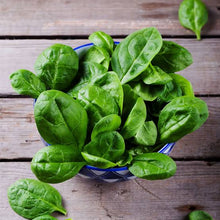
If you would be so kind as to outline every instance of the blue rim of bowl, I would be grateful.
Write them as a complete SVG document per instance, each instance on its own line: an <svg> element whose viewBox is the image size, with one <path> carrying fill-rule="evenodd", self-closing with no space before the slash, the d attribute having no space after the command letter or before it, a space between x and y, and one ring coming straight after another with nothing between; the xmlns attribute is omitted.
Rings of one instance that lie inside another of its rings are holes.
<svg viewBox="0 0 220 220"><path fill-rule="evenodd" d="M89 165L85 165L85 167L92 170L103 171L119 171L128 170L128 167L127 166L123 167L115 168L109 168L105 169L94 167ZM166 149L170 148L169 153L170 153L172 149L175 144L175 142L173 143L169 143L167 144L158 151L158 153L163 153L161 152L168 150Z"/></svg>
<svg viewBox="0 0 220 220"><path fill-rule="evenodd" d="M91 46L95 45L92 43L86 43L88 44L84 44L75 48L72 49L75 50L75 51L85 47ZM120 43L121 42L115 41L114 42L116 45Z"/></svg>

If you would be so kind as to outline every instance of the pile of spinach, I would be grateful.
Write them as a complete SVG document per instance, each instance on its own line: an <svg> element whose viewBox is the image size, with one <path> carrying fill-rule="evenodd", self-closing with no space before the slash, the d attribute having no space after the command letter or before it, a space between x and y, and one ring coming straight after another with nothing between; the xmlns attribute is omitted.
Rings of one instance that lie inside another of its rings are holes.
<svg viewBox="0 0 220 220"><path fill-rule="evenodd" d="M169 41L164 41L156 28L151 27L136 31L128 36L119 44L115 44L112 38L104 32L94 32L89 38L93 44L80 58L72 48L66 45L56 44L49 47L40 54L35 64L36 75L27 70L19 70L10 76L12 86L18 93L28 95L37 99L34 109L35 120L39 132L45 141L52 145L39 151L34 157L31 164L31 169L40 180L50 183L56 183L64 181L76 175L85 164L101 168L108 168L118 166L128 166L129 170L136 176L147 179L162 179L174 175L176 168L175 163L168 157L154 151L167 143L174 142L197 129L205 122L208 116L208 111L206 103L200 99L195 97L191 83L182 76L175 73L188 67L193 61L189 51L176 43Z"/></svg>
<svg viewBox="0 0 220 220"><path fill-rule="evenodd" d="M57 44L50 46L39 55L35 64L36 75L27 70L18 70L10 76L12 86L19 94L28 95L36 99L34 110L35 121L39 132L42 137L50 146L41 149L33 158L31 164L31 169L38 179L47 183L59 183L71 178L77 174L83 166L88 165L106 169L106 168L127 166L130 172L138 177L150 180L164 179L173 176L176 170L176 164L169 156L155 152L167 143L175 142L187 134L192 132L201 127L208 117L208 109L206 103L200 99L195 97L191 83L181 75L175 74L190 65L193 61L189 51L176 43L163 40L158 30L153 27L139 30L131 34L118 44L106 33L100 31L92 33L89 38L93 45L79 57L71 47L65 45Z"/></svg>

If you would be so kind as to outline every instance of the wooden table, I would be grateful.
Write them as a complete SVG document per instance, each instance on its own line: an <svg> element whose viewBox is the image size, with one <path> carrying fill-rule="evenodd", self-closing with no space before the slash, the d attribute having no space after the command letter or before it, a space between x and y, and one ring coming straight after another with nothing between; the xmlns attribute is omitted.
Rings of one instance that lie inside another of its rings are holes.
<svg viewBox="0 0 220 220"><path fill-rule="evenodd" d="M193 33L180 25L178 19L178 9L180 0L171 0L167 1L157 0L82 0L78 1L64 0L39 0L35 1L23 0L18 1L12 0L1 0L0 5L0 219L5 220L11 219L16 220L23 219L11 210L7 200L7 188L15 181L21 178L35 178L30 169L30 162L33 155L43 146L35 125L33 115L33 100L16 94L10 86L9 75L17 69L24 68L33 71L33 66L38 54L44 49L54 43L62 43L75 47L88 42L88 35L94 31L101 30L106 32L115 38L119 39L138 29L151 26L157 27L165 39L172 40L186 47L193 54L194 64L180 73L192 82L196 95L206 101L209 107L210 115L204 126L197 131L185 137L177 143L171 155L175 159L178 168L175 176L167 180L150 182L146 180L138 179L120 183L106 184L86 180L76 177L61 184L54 185L62 194L65 206L68 211L68 216L76 220L103 220L107 219L122 220L182 220L192 210L201 209L209 212L216 220L220 218L220 110L219 67L220 57L220 2L216 0L204 0L209 10L209 21L202 31L202 41L197 41ZM62 215L58 219L66 219Z"/></svg>

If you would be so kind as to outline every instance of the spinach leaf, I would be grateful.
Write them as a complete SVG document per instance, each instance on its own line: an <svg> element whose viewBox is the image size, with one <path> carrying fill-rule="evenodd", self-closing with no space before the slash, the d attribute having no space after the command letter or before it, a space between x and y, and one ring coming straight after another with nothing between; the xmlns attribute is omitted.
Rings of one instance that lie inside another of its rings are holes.
<svg viewBox="0 0 220 220"><path fill-rule="evenodd" d="M49 90L42 93L38 98L35 105L34 112L35 120L38 130L42 137L47 143L52 144L56 144L67 145L71 144L78 147L80 150L84 143L86 138L87 130L87 124L88 120L86 111L80 104L78 101L73 99L68 95L60 91L54 90Z"/></svg>
<svg viewBox="0 0 220 220"><path fill-rule="evenodd" d="M127 151L126 150L124 154L119 161L116 162L117 166L122 167L127 166L129 163L130 165L133 159L132 155Z"/></svg>
<svg viewBox="0 0 220 220"><path fill-rule="evenodd" d="M159 98L158 98L153 101L152 102L148 102L146 103L147 109L149 113L148 115L150 115L154 117L159 117L159 115L161 111L165 106L167 103L163 101Z"/></svg>
<svg viewBox="0 0 220 220"><path fill-rule="evenodd" d="M103 74L107 72L107 69L102 65L98 63L92 62L90 62L86 61L88 62L83 62L81 63L78 75L80 78L78 83L73 86L68 92L68 94L74 98L76 98L79 91L82 88L89 84L94 84L94 80L98 77L102 76Z"/></svg>
<svg viewBox="0 0 220 220"><path fill-rule="evenodd" d="M88 86L82 88L79 92L77 98L87 112L89 120L89 129L92 129L97 122L103 117L112 114L117 114L119 113L119 109L117 103L116 103L114 98L106 91L100 87L92 85L86 85Z"/></svg>
<svg viewBox="0 0 220 220"><path fill-rule="evenodd" d="M164 90L164 86L162 85L148 85L144 83L141 81L137 82L131 82L130 85L135 93L146 101L152 101L156 99L162 92Z"/></svg>
<svg viewBox="0 0 220 220"><path fill-rule="evenodd" d="M108 132L104 132L97 135L91 142L86 145L85 145L83 150L82 155L84 158L89 164L90 165L95 166L101 168L107 168L113 166L111 165L115 166L115 162L119 161L125 150L125 145L123 137L117 132L115 131L112 131ZM113 161L114 165L112 163Z"/></svg>
<svg viewBox="0 0 220 220"><path fill-rule="evenodd" d="M213 220L213 219L207 212L200 210L196 210L192 212L191 212L188 217L189 220Z"/></svg>
<svg viewBox="0 0 220 220"><path fill-rule="evenodd" d="M170 41L163 41L163 45L160 51L154 58L152 61L152 64L159 67L164 71L167 73L171 73L180 71L184 69L193 63L192 55L190 53L187 49L181 46L174 42Z"/></svg>
<svg viewBox="0 0 220 220"><path fill-rule="evenodd" d="M103 48L107 51L108 51L109 55L112 55L114 47L114 42L112 38L107 34L101 31L96 31L98 32L94 32L89 36L89 40L95 45Z"/></svg>
<svg viewBox="0 0 220 220"><path fill-rule="evenodd" d="M109 131L114 131L118 129L121 123L121 117L115 114L111 114L111 115L106 116L100 119L95 125L92 131L91 138L91 140L95 140L94 139L98 134Z"/></svg>
<svg viewBox="0 0 220 220"><path fill-rule="evenodd" d="M123 124L125 122L128 116L135 104L138 98L138 96L128 84L125 84L121 87L123 87L123 91L124 97L123 105L122 120Z"/></svg>
<svg viewBox="0 0 220 220"><path fill-rule="evenodd" d="M29 71L24 69L20 69L10 75L11 84L14 90L18 93L22 95L27 95L33 98L37 98L40 94L42 92L46 90L46 87L44 83L36 76L33 73Z"/></svg>
<svg viewBox="0 0 220 220"><path fill-rule="evenodd" d="M174 161L169 157L164 154L158 153L144 153L146 154L139 155L133 158L132 165L129 165L129 170L132 174L136 176L144 179L151 180L165 179L170 177L174 175L176 171L176 165Z"/></svg>
<svg viewBox="0 0 220 220"><path fill-rule="evenodd" d="M85 152L81 152L82 155L85 160L90 165L98 168L105 169L112 167L115 167L116 165L116 163L111 162L111 161L98 156L95 156Z"/></svg>
<svg viewBox="0 0 220 220"><path fill-rule="evenodd" d="M79 150L77 146L52 145L54 146L49 146L38 151L33 158L31 164L31 169L38 179L44 182L51 183L59 183L69 179L76 175L86 163L84 162Z"/></svg>
<svg viewBox="0 0 220 220"><path fill-rule="evenodd" d="M162 45L162 39L160 34L156 28L150 27L134 32L125 38L116 48L113 53L111 62L113 71L117 73L120 79L122 84L124 84L130 81L135 78L142 73L146 69L153 58L159 52Z"/></svg>
<svg viewBox="0 0 220 220"><path fill-rule="evenodd" d="M183 95L182 92L180 85L173 80L174 81L171 81L164 85L163 91L158 95L158 98L162 101L166 102L170 102L171 100L175 98Z"/></svg>
<svg viewBox="0 0 220 220"><path fill-rule="evenodd" d="M204 3L200 0L183 0L180 5L178 15L179 13L179 19L180 23L182 26L191 30L196 34L197 40L200 40L201 38L201 30L203 26L207 23L208 19L208 12Z"/></svg>
<svg viewBox="0 0 220 220"><path fill-rule="evenodd" d="M112 72L107 72L106 68L105 68L100 64L92 62L85 62L81 65L83 66L82 70L82 75L78 84L77 84L67 93L76 99L80 89L87 86L88 85L95 85L100 87L109 92L112 97L114 98L117 103L119 108L120 108L120 112L122 112L123 100L123 91L122 86L118 77L116 73L111 71Z"/></svg>
<svg viewBox="0 0 220 220"><path fill-rule="evenodd" d="M139 155L145 154L146 153L150 153L154 151L154 147L149 146L137 145L138 146L134 146L130 148L129 149L128 151L131 156L132 154L132 157Z"/></svg>
<svg viewBox="0 0 220 220"><path fill-rule="evenodd" d="M117 74L115 72L111 71L109 72L108 72L99 77L96 77L94 80L94 85L100 86L102 88L108 92L115 100L120 110L120 113L122 113L123 103L123 89Z"/></svg>
<svg viewBox="0 0 220 220"><path fill-rule="evenodd" d="M198 98L194 97L186 96L181 96L183 97L178 97L174 99L163 108L159 116L158 127L160 142L163 143L168 143L177 141L185 135L194 131L200 127L207 120L208 116L208 109L206 103L202 100Z"/></svg>
<svg viewBox="0 0 220 220"><path fill-rule="evenodd" d="M137 133L134 138L136 143L140 145L148 146L152 146L156 143L157 135L157 128L154 122L152 121L146 121L139 129Z"/></svg>
<svg viewBox="0 0 220 220"><path fill-rule="evenodd" d="M34 68L36 73L41 80L45 83L48 88L52 89L63 90L63 91L68 89L72 83L72 82L76 75L78 70L79 60L78 56L74 50L69 46L60 44L54 44L43 51L38 57L35 63L35 67Z"/></svg>
<svg viewBox="0 0 220 220"><path fill-rule="evenodd" d="M147 113L145 104L142 98L140 97L139 97L136 102L136 103L132 109L125 123L122 128L121 133L124 138L124 139L128 139L134 136L137 132L140 126L142 126L146 118Z"/></svg>
<svg viewBox="0 0 220 220"><path fill-rule="evenodd" d="M90 62L94 62L98 63L102 65L107 69L108 69L110 61L110 57L108 53L104 48L97 46L93 46L88 49L88 50L82 58L81 62L89 61Z"/></svg>
<svg viewBox="0 0 220 220"><path fill-rule="evenodd" d="M184 96L190 96L194 97L194 92L190 81L189 81L185 78L182 76L178 74L171 73L168 75L170 75L175 83L181 88L182 94Z"/></svg>
<svg viewBox="0 0 220 220"><path fill-rule="evenodd" d="M9 203L12 209L18 214L25 218L32 219L42 215L50 214L55 211L61 212L62 214L66 215L66 211L63 207L61 203L61 197L58 191L54 188L48 184L32 179L22 179L17 181L9 187L8 191L8 195Z"/></svg>
<svg viewBox="0 0 220 220"><path fill-rule="evenodd" d="M163 85L173 80L172 79L167 73L163 71L160 67L154 66L151 63L146 70L141 74L141 77L144 83L150 85Z"/></svg>
<svg viewBox="0 0 220 220"><path fill-rule="evenodd" d="M58 220L58 219L52 216L48 215L44 215L37 217L32 220Z"/></svg>

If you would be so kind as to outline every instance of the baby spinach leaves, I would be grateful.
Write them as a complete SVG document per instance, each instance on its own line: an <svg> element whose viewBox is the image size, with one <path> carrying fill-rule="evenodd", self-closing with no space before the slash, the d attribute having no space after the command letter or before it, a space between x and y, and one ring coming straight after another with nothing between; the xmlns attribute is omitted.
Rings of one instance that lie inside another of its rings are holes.
<svg viewBox="0 0 220 220"><path fill-rule="evenodd" d="M120 79L122 84L124 84L130 81L135 78L143 72L148 66L151 61L154 57L159 51L162 45L162 39L160 34L157 29L152 27L153 28L146 28L135 32L131 34L122 41L116 48L113 53L111 62L112 68L118 75Z"/></svg>
<svg viewBox="0 0 220 220"><path fill-rule="evenodd" d="M70 46L59 44L55 44L45 49L38 57L35 63L35 67L34 68L36 73L41 80L45 83L47 87L51 89L55 89L64 91L68 89L76 75L78 70L79 60L79 59L76 53Z"/></svg>
<svg viewBox="0 0 220 220"><path fill-rule="evenodd" d="M121 123L121 118L116 114L110 114L112 115L108 115L99 120L95 125L92 131L91 138L92 141L98 134L109 131L114 131L118 129Z"/></svg>
<svg viewBox="0 0 220 220"><path fill-rule="evenodd" d="M163 85L167 83L173 79L165 72L159 67L157 66L153 66L151 63L148 68L141 74L141 78L145 84L150 85Z"/></svg>
<svg viewBox="0 0 220 220"><path fill-rule="evenodd" d="M156 143L157 135L157 128L154 122L152 121L146 121L139 129L134 137L136 143L143 146L152 146Z"/></svg>
<svg viewBox="0 0 220 220"><path fill-rule="evenodd" d="M107 69L108 69L110 61L110 57L108 53L104 48L97 46L92 46L85 54L82 59L81 62L90 61L90 62L94 62L98 63L102 65Z"/></svg>
<svg viewBox="0 0 220 220"><path fill-rule="evenodd" d="M200 0L185 0L180 4L179 11L179 20L182 26L191 30L196 34L197 40L200 40L201 38L201 33L200 33L203 26L207 23L208 19L208 12L204 3Z"/></svg>
<svg viewBox="0 0 220 220"><path fill-rule="evenodd" d="M45 141L51 144L58 144L67 145L71 144L81 149L84 144L86 138L87 132L87 127L88 119L86 111L80 104L78 101L73 99L68 95L60 91L54 90L49 90L42 93L38 98L35 105L34 110L35 121L39 132Z"/></svg>
<svg viewBox="0 0 220 220"><path fill-rule="evenodd" d="M129 171L136 176L141 178L150 180L165 179L170 177L174 175L176 171L176 165L174 161L169 157L163 154L159 153L146 153L134 157L132 163L133 164L129 166Z"/></svg>
<svg viewBox="0 0 220 220"><path fill-rule="evenodd" d="M172 73L180 71L184 69L193 63L193 60L191 55L189 51L185 48L174 42L170 41L163 41L163 44L161 49L157 55L156 55L152 61L152 64L159 67L164 71L167 73Z"/></svg>
<svg viewBox="0 0 220 220"><path fill-rule="evenodd" d="M117 132L115 131L112 131L108 132L104 132L97 135L91 142L86 145L85 145L83 150L82 155L89 165L95 166L101 168L108 168L116 165L115 162L119 161L125 150L125 145L123 137Z"/></svg>
<svg viewBox="0 0 220 220"><path fill-rule="evenodd" d="M178 74L171 73L168 75L170 75L177 86L178 84L181 89L183 97L184 96L190 96L194 97L194 92L192 87L191 82L190 82L185 78L182 76Z"/></svg>
<svg viewBox="0 0 220 220"><path fill-rule="evenodd" d="M202 100L198 98L189 96L183 96L174 99L163 108L159 116L158 127L160 138L161 143L171 142L175 142L181 138L185 135L194 131L200 127L208 118L208 109L206 103Z"/></svg>
<svg viewBox="0 0 220 220"><path fill-rule="evenodd" d="M50 214L55 211L60 212L65 215L67 211L63 207L61 203L61 197L58 191L54 188L46 183L41 182L37 180L31 179L22 179L15 182L8 190L8 197L10 205L15 212L25 218L32 219L42 215Z"/></svg>
<svg viewBox="0 0 220 220"><path fill-rule="evenodd" d="M40 94L42 92L46 90L46 86L45 85L38 77L28 70L21 69L19 70L10 75L11 84L14 90L18 93L22 95L27 95L33 98L37 98Z"/></svg>
<svg viewBox="0 0 220 220"><path fill-rule="evenodd" d="M38 151L33 158L31 164L31 168L33 172L37 177L40 180L44 182L51 183L59 183L69 179L76 175L80 170L86 164L82 157L78 148L79 147L72 146L56 145L52 145L54 146L49 146Z"/></svg>
<svg viewBox="0 0 220 220"><path fill-rule="evenodd" d="M107 91L100 87L92 85L88 85L79 90L77 98L81 104L87 112L89 119L89 129L92 129L94 126L101 118L110 114L118 114L119 112L119 108L115 100Z"/></svg>
<svg viewBox="0 0 220 220"><path fill-rule="evenodd" d="M128 116L128 117L124 124L122 128L121 133L124 138L124 139L128 139L134 136L139 128L144 122L146 118L146 107L144 102L142 98L140 97L139 97L136 102Z"/></svg>
<svg viewBox="0 0 220 220"><path fill-rule="evenodd" d="M200 210L196 210L192 212L188 215L188 219L191 220L213 220L213 219L207 212Z"/></svg>
<svg viewBox="0 0 220 220"><path fill-rule="evenodd" d="M112 38L107 34L101 31L98 31L93 33L89 36L89 40L95 45L103 48L108 51L109 55L112 55L114 47L114 42Z"/></svg>

